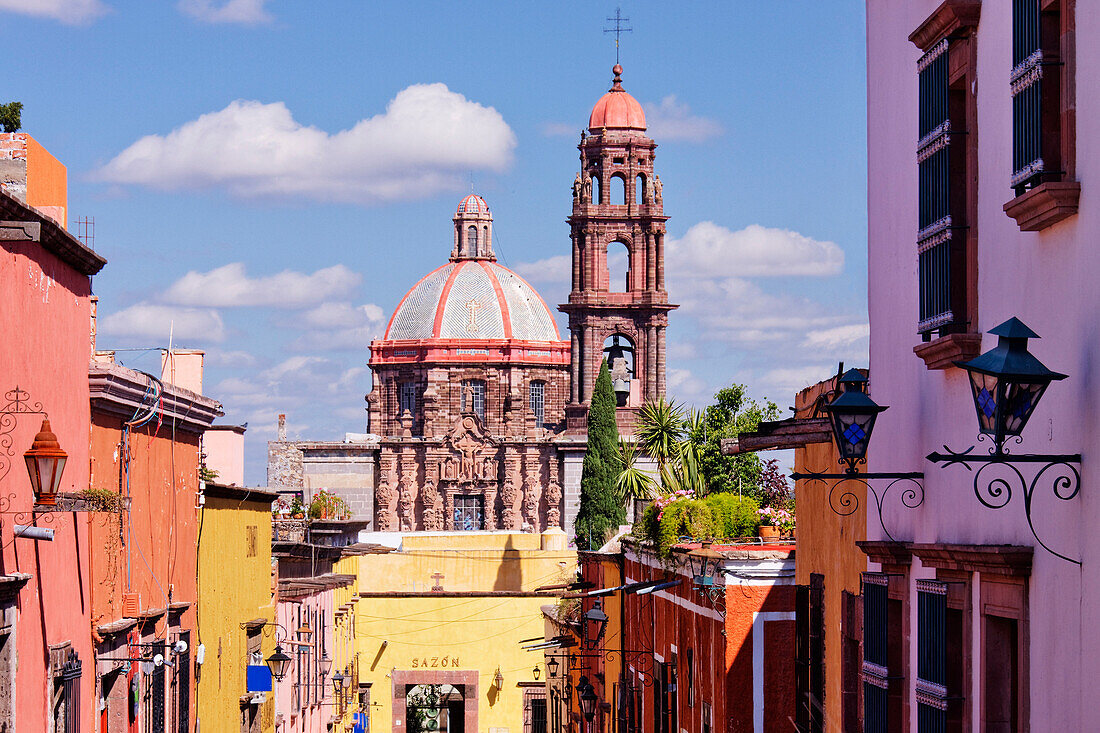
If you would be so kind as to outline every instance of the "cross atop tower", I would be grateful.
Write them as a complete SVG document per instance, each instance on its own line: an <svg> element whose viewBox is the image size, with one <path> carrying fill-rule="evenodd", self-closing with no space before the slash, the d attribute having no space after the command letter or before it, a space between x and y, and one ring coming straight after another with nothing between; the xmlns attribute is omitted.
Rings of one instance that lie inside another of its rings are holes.
<svg viewBox="0 0 1100 733"><path fill-rule="evenodd" d="M604 33L615 33L616 65L620 63L619 55L620 41L620 35L624 32L632 32L632 28L622 26L623 22L629 21L631 19L621 16L621 7L616 7L616 16L606 18L607 21L614 21L615 24L613 28L603 28Z"/></svg>

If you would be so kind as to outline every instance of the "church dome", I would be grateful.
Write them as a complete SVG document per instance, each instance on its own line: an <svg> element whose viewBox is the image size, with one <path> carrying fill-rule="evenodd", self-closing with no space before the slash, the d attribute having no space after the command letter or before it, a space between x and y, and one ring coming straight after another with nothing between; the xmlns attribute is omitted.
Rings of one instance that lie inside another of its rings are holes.
<svg viewBox="0 0 1100 733"><path fill-rule="evenodd" d="M542 342L559 342L560 338L555 321L544 301L526 281L507 268L488 260L461 260L448 263L434 270L419 281L400 302L385 332L384 340L414 340L429 339L472 340L503 339Z"/></svg>
<svg viewBox="0 0 1100 733"><path fill-rule="evenodd" d="M612 88L598 100L591 113L588 127L590 132L597 133L605 129L629 129L641 131L646 130L646 120L643 108L635 98L624 90L621 84L622 67L617 64L613 67L614 78Z"/></svg>
<svg viewBox="0 0 1100 733"><path fill-rule="evenodd" d="M489 214L490 210L488 205L484 199L480 196L475 194L469 194L460 201L456 212L458 215L469 214Z"/></svg>

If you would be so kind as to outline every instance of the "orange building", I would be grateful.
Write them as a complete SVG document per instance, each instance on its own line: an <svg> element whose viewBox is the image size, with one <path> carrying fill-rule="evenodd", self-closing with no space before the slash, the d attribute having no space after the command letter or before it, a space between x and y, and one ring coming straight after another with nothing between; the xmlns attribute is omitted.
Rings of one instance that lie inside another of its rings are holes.
<svg viewBox="0 0 1100 733"><path fill-rule="evenodd" d="M67 168L32 137L26 133L10 133L0 133L0 186L19 201L32 207L42 214L52 219L63 228L67 226Z"/></svg>
<svg viewBox="0 0 1100 733"><path fill-rule="evenodd" d="M580 730L584 733L743 733L789 729L795 716L795 550L792 544L678 545L667 560L657 557L649 545L622 538L622 582L609 588L602 583L614 579L607 562L582 562L582 567L594 572L583 579L597 586L582 593L576 621L584 625L597 603L621 615L616 625L609 618L604 638L597 644L581 644L558 652L548 649L548 657L558 654L567 659L571 689L563 690L569 714L554 715L554 703L562 695L551 690L552 733ZM577 688L582 674L601 704L595 704L591 722L580 717L581 690ZM623 630L617 639L615 626Z"/></svg>
<svg viewBox="0 0 1100 733"><path fill-rule="evenodd" d="M187 388L114 363L111 352L100 352L87 371L91 402L91 493L97 501L126 510L100 514L92 523L90 548L91 618L97 661L96 709L100 711L99 732L162 730L192 731L192 641L195 622L198 510L200 487L200 441L203 432L221 412L219 403ZM136 711L128 702L136 692Z"/></svg>

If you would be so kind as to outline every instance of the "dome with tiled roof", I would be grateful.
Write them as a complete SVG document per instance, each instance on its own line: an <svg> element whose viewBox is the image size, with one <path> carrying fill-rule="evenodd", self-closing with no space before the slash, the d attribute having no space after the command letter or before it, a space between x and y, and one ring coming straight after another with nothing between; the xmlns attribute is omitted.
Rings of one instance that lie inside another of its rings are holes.
<svg viewBox="0 0 1100 733"><path fill-rule="evenodd" d="M591 113L588 128L594 134L606 129L627 129L641 131L646 130L646 120L644 110L638 101L623 89L621 82L622 67L617 63L613 68L614 78L612 88L598 100Z"/></svg>
<svg viewBox="0 0 1100 733"><path fill-rule="evenodd" d="M463 198L454 217L454 244L449 262L433 270L418 281L399 302L381 340L372 344L373 357L399 360L496 354L495 349L505 349L498 355L509 361L528 361L531 356L538 362L567 360L569 342L562 341L553 314L534 288L515 272L497 263L492 246L492 216L483 197L472 194ZM508 342L498 346L493 342Z"/></svg>

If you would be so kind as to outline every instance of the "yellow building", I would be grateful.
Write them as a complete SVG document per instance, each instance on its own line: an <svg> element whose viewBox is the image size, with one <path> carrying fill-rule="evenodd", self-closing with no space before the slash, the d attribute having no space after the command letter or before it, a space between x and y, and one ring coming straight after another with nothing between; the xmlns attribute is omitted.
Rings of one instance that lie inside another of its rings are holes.
<svg viewBox="0 0 1100 733"><path fill-rule="evenodd" d="M197 723L204 733L268 733L274 730L274 709L271 694L249 694L245 671L249 664L262 665L274 647L271 553L271 504L278 494L256 490L208 484L205 488L198 542L198 638L196 650L201 646L202 663L196 671Z"/></svg>
<svg viewBox="0 0 1100 733"><path fill-rule="evenodd" d="M542 606L554 600L554 593L537 589L575 579L576 552L567 548L565 534L558 528L542 534L496 533L411 534L403 537L400 549L388 554L359 557L359 599L354 616L362 706L370 711L369 727L375 733L522 733L535 707L544 709L546 691L542 653L524 651L520 642L543 638Z"/></svg>

